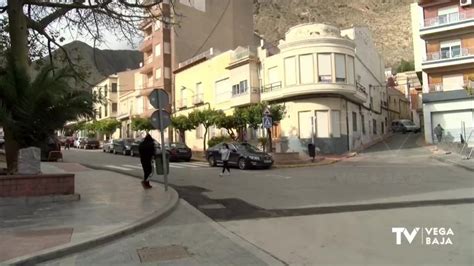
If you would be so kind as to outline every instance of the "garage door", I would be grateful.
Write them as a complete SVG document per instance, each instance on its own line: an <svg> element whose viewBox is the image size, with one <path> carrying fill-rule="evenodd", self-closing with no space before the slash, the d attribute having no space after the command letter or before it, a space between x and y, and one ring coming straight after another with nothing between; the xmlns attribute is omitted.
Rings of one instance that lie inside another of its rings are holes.
<svg viewBox="0 0 474 266"><path fill-rule="evenodd" d="M433 128L440 124L444 128L445 132L446 140L449 141L455 141L459 142L460 138L462 122L466 123L465 124L467 136L471 130L474 129L473 116L473 111L460 111L458 112L444 112L432 113L432 126Z"/></svg>

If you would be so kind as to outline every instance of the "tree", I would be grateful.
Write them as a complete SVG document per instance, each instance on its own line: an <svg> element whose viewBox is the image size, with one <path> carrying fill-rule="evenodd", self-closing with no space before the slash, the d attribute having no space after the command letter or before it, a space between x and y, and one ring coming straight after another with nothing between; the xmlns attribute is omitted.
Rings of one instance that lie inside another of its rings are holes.
<svg viewBox="0 0 474 266"><path fill-rule="evenodd" d="M131 127L133 131L144 131L147 133L155 128L153 126L151 123L151 120L146 118L137 117L133 117L132 120Z"/></svg>
<svg viewBox="0 0 474 266"><path fill-rule="evenodd" d="M111 136L116 130L118 128L121 126L121 123L115 119L111 118L107 119L105 119L103 120L97 121L96 126L97 131L103 134L105 134L107 139L109 139Z"/></svg>
<svg viewBox="0 0 474 266"><path fill-rule="evenodd" d="M222 128L226 129L227 132L230 137L235 141L236 135L233 130L238 128L236 118L234 115L227 115L223 112L219 112L216 116L215 120L215 124L218 128Z"/></svg>
<svg viewBox="0 0 474 266"><path fill-rule="evenodd" d="M161 9L161 0L148 1L112 0L89 0L67 1L19 0L0 0L0 18L4 18L3 14L6 13L7 19L6 36L2 33L0 37L2 41L0 48L6 43L11 58L8 68L14 67L15 71L13 77L18 82L10 95L2 94L1 100L4 104L13 95L23 93L22 85L31 85L30 81L32 76L31 61L32 63L31 53L32 49L41 48L48 50L50 68L53 73L57 70L54 66L52 51L58 47L63 53L65 61L70 65L70 71L69 78L73 78L77 82L77 78L85 79L77 70L75 65L61 44L64 39L60 32L60 28L66 27L82 38L88 38L93 40L95 46L103 41L103 32L111 31L122 39L127 39L132 43L133 37L138 36L141 22L148 19L161 20L167 23L169 14L165 12L163 16L155 10ZM12 133L18 130L12 123L4 123L5 145L8 167L10 171L16 171L18 149L22 144L31 142L30 137L24 141ZM0 75L7 75L8 69L0 69ZM3 20L1 26L5 27L5 21ZM0 92L6 89L1 87ZM4 42L2 37L7 37ZM77 115L73 111L72 116ZM35 101L30 104L37 104Z"/></svg>
<svg viewBox="0 0 474 266"><path fill-rule="evenodd" d="M6 142L5 144L8 173L17 173L18 150L27 147L40 147L55 131L63 128L67 121L72 121L83 118L91 118L94 114L93 110L94 100L90 92L76 90L69 85L68 80L71 76L71 68L56 69L52 66L44 66L32 82L28 75L14 64L13 58L9 53L7 61L6 73L0 77L0 123L4 128Z"/></svg>
<svg viewBox="0 0 474 266"><path fill-rule="evenodd" d="M213 109L205 109L203 110L195 110L188 115L189 118L194 128L196 128L200 125L204 126L203 147L204 152L206 149L206 145L207 135L209 128L213 125L215 125L217 117L219 116L219 112Z"/></svg>
<svg viewBox="0 0 474 266"><path fill-rule="evenodd" d="M185 132L189 130L191 130L195 128L189 118L183 115L178 115L180 116L172 117L171 119L171 123L172 127L178 130L179 135L182 142L185 142Z"/></svg>
<svg viewBox="0 0 474 266"><path fill-rule="evenodd" d="M406 71L411 71L415 70L414 62L412 61L405 61L403 58L397 68L397 73L408 72Z"/></svg>

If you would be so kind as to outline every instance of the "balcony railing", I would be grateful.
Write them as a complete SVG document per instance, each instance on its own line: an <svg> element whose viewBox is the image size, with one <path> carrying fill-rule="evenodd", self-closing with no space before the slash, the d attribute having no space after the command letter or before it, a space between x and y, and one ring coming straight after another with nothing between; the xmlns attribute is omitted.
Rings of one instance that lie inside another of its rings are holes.
<svg viewBox="0 0 474 266"><path fill-rule="evenodd" d="M470 84L468 83L463 83L465 84L457 85L451 85L447 87L445 85L441 84L429 84L429 92L439 92L455 90L459 90L464 89L470 86ZM471 86L474 85L474 84L471 84Z"/></svg>
<svg viewBox="0 0 474 266"><path fill-rule="evenodd" d="M270 92L281 89L282 87L282 83L280 80L279 82L269 83L271 84L266 84L266 85L262 87L261 92L264 93Z"/></svg>
<svg viewBox="0 0 474 266"><path fill-rule="evenodd" d="M185 61L178 64L178 68L181 68L185 66L193 63L204 58L209 58L213 56L214 54L218 54L220 52L211 48L210 49L189 59Z"/></svg>
<svg viewBox="0 0 474 266"><path fill-rule="evenodd" d="M257 56L257 51L256 47L253 47L249 46L244 49L235 51L231 54L230 61L233 62L239 61L253 56Z"/></svg>
<svg viewBox="0 0 474 266"><path fill-rule="evenodd" d="M198 105L196 104L200 104L204 102L204 98L202 93L200 93L193 96L193 104Z"/></svg>
<svg viewBox="0 0 474 266"><path fill-rule="evenodd" d="M433 18L429 18L424 20L424 24L421 26L425 28L437 26L447 25L467 20L474 19L474 9L468 9L468 10L460 12L450 13L451 14L441 15Z"/></svg>
<svg viewBox="0 0 474 266"><path fill-rule="evenodd" d="M461 50L455 51L451 50L447 51L441 51L433 53L428 53L424 61L427 62L432 61L449 59L460 58L468 56L473 56L474 54L474 47L468 47L464 48L459 49Z"/></svg>

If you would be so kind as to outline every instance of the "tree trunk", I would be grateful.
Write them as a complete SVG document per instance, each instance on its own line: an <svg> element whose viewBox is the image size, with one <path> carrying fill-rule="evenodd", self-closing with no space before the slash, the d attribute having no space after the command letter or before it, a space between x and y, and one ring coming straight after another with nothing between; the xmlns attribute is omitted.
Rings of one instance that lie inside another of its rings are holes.
<svg viewBox="0 0 474 266"><path fill-rule="evenodd" d="M7 0L8 8L7 8L9 28L8 28L11 45L10 50L14 65L16 66L17 70L25 73L29 76L30 72L28 55L29 57L28 40L28 33L26 17L23 12L23 0ZM12 174L17 172L19 146L13 133L8 127L8 125L4 125L5 137L5 145L6 157L8 172Z"/></svg>
<svg viewBox="0 0 474 266"><path fill-rule="evenodd" d="M204 136L203 141L203 150L205 153L206 149L206 142L208 130L208 128L205 128Z"/></svg>

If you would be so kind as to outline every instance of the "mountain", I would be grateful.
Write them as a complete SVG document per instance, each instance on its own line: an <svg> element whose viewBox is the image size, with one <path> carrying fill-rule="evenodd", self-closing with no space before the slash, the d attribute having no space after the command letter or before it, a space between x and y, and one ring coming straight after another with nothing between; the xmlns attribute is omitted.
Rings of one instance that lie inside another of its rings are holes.
<svg viewBox="0 0 474 266"><path fill-rule="evenodd" d="M367 26L372 31L375 43L379 51L384 57L386 65L394 67L398 65L402 59L409 61L413 61L413 51L411 25L410 4L414 0L254 0L254 21L256 31L272 43L277 44L278 40L284 38L285 33L289 28L298 24L312 22L329 24L344 28L355 26Z"/></svg>
<svg viewBox="0 0 474 266"><path fill-rule="evenodd" d="M88 74L87 78L87 82L94 85L109 75L129 69L134 69L138 68L143 59L143 56L141 52L134 50L103 50L89 46L89 45L80 41L74 41L63 46L63 47L68 53L73 62L81 66L81 70L86 72ZM62 58L64 53L59 49L53 52L56 64L62 65L66 64ZM82 87L86 88L90 87L90 85L82 84ZM48 58L44 58L40 61L47 62Z"/></svg>

